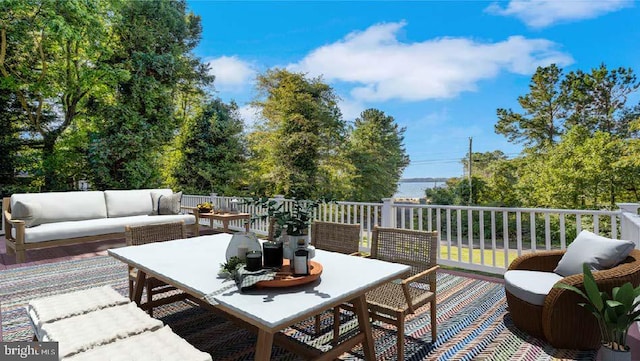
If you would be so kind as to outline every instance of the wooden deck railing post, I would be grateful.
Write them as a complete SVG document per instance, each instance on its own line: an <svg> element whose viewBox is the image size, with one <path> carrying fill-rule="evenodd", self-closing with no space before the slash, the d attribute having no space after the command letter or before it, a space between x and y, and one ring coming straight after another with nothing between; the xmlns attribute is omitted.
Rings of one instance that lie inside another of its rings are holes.
<svg viewBox="0 0 640 361"><path fill-rule="evenodd" d="M636 245L636 248L640 248L640 217L638 214L638 209L640 208L640 204L636 203L616 203L620 210L619 221L620 219L620 232L621 230L620 238L633 241Z"/></svg>
<svg viewBox="0 0 640 361"><path fill-rule="evenodd" d="M394 202L393 198L383 198L382 201L383 203L381 211L381 227L395 227L396 219L395 213L393 210L393 206Z"/></svg>

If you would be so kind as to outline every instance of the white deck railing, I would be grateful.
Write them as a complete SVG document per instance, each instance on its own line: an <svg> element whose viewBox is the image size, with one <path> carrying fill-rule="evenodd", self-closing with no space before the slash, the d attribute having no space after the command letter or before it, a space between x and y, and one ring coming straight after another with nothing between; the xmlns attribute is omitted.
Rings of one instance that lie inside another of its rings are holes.
<svg viewBox="0 0 640 361"><path fill-rule="evenodd" d="M361 251L370 251L371 232L374 225L419 230L438 231L440 244L439 263L448 266L500 274L504 273L511 261L523 253L565 248L581 230L585 229L604 236L631 240L640 246L640 216L636 213L640 204L620 204L620 210L584 210L455 206L394 203L392 199L385 199L382 203L340 202L321 205L314 218L318 220L361 225ZM210 196L192 196L184 195L182 204L199 203L209 199L217 209L232 206L234 197ZM267 235L267 221L254 221L250 228L258 234ZM256 214L260 212L249 205L238 202L238 211ZM291 206L291 201L277 196L276 201L285 203L285 209ZM231 225L231 229L242 230L243 226L239 221Z"/></svg>

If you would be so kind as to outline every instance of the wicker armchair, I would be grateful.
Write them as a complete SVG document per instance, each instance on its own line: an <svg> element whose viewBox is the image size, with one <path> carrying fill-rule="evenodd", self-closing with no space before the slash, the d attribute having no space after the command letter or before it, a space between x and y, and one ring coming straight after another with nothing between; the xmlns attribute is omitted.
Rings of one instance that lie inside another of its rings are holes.
<svg viewBox="0 0 640 361"><path fill-rule="evenodd" d="M375 227L373 231L371 257L385 261L404 264L411 266L411 270L409 276L397 282L390 282L367 293L366 297L371 318L376 320L395 325L397 329L397 352L399 361L404 360L405 322L405 317L409 314L415 313L417 309L429 303L430 307L431 332L432 342L435 342L437 336L436 297L436 271L440 268L437 264L438 240L437 232L429 232L390 228ZM338 335L334 333L334 340ZM339 307L350 308L343 305Z"/></svg>
<svg viewBox="0 0 640 361"><path fill-rule="evenodd" d="M125 226L125 234L126 244L129 246L135 246L155 242L159 242L187 238L186 227L184 221L178 222L136 226ZM153 308L163 304L172 303L186 298L186 293L175 293L176 289L159 280L152 277L147 277L145 281L145 285L147 297L147 302L139 306L143 309L146 309L151 317L153 314ZM137 275L137 269L129 266L129 297L133 299L134 285ZM172 295L153 300L153 295L169 292L174 291Z"/></svg>
<svg viewBox="0 0 640 361"><path fill-rule="evenodd" d="M512 320L517 327L533 336L546 340L553 346L557 348L578 349L599 349L601 337L596 320L592 314L577 304L585 301L578 294L567 290L554 288L545 297L543 306L534 305L520 299L506 290L506 296ZM636 288L640 283L640 250L631 250L630 255L619 265L610 269L592 272L600 290L609 293L612 289L630 281ZM553 272L565 252L560 250L538 252L521 256L511 263L508 270L525 270L549 272ZM583 290L583 274L575 274L562 279L561 282L571 285Z"/></svg>
<svg viewBox="0 0 640 361"><path fill-rule="evenodd" d="M360 224L348 224L318 221L314 221L311 228L311 241L313 246L319 249L346 254L359 255L360 233Z"/></svg>
<svg viewBox="0 0 640 361"><path fill-rule="evenodd" d="M355 255L359 255L360 233L360 224L346 224L329 222L313 221L311 228L311 239L312 245L318 249L334 252ZM318 335L320 331L320 315L315 315L315 331ZM334 308L333 312L334 320L339 320L339 308ZM339 333L339 322L334 322L334 334Z"/></svg>

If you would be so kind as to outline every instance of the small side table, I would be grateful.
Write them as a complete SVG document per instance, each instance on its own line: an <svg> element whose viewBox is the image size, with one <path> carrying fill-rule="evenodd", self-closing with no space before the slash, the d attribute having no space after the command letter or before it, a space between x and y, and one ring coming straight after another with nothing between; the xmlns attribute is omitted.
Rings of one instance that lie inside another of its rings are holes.
<svg viewBox="0 0 640 361"><path fill-rule="evenodd" d="M208 218L210 221L210 227L213 228L213 221L216 220L221 221L223 225L223 231L229 234L229 222L233 220L245 220L250 221L252 215L248 213L199 213L200 218ZM246 231L249 232L250 229L248 221L245 226Z"/></svg>

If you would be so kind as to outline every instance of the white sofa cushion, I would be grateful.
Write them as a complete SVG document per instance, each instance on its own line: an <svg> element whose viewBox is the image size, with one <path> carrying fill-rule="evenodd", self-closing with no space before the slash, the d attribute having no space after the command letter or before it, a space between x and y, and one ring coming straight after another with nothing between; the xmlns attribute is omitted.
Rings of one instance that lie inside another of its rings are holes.
<svg viewBox="0 0 640 361"><path fill-rule="evenodd" d="M554 271L559 274L566 277L575 274L583 274L583 264L586 263L591 270L599 270L611 268L615 266L624 260L636 245L631 241L612 239L600 236L588 231L583 230L569 246Z"/></svg>
<svg viewBox="0 0 640 361"><path fill-rule="evenodd" d="M154 216L144 215L125 217L96 219L79 221L60 222L40 225L35 227L25 229L25 243L37 243L51 240L72 238L107 234L114 233L123 233L126 225L138 225L153 224L169 222L175 222L183 220L189 225L195 223L195 216L188 214L179 214L175 215L156 215ZM12 226L12 233L15 238L15 228Z"/></svg>
<svg viewBox="0 0 640 361"><path fill-rule="evenodd" d="M140 215L148 215L153 213L153 204L151 194L151 192L158 193L164 195L172 195L173 193L171 189L142 189L138 190L108 190L104 191L104 196L106 203L108 218L117 217L122 217Z"/></svg>
<svg viewBox="0 0 640 361"><path fill-rule="evenodd" d="M521 270L510 270L504 273L505 289L514 296L531 304L542 306L547 295L552 289L554 284L563 279L563 277L553 272L548 272Z"/></svg>
<svg viewBox="0 0 640 361"><path fill-rule="evenodd" d="M40 209L38 219L38 223L43 224L59 222L105 218L107 217L107 211L103 192L99 191L75 191L73 192L30 193L20 193L11 195L11 209L15 206L17 201L30 204L38 204Z"/></svg>
<svg viewBox="0 0 640 361"><path fill-rule="evenodd" d="M11 211L12 219L25 221L25 227L30 227L35 226L40 224L41 213L41 207L39 203L35 202L29 202L18 200L13 204Z"/></svg>

